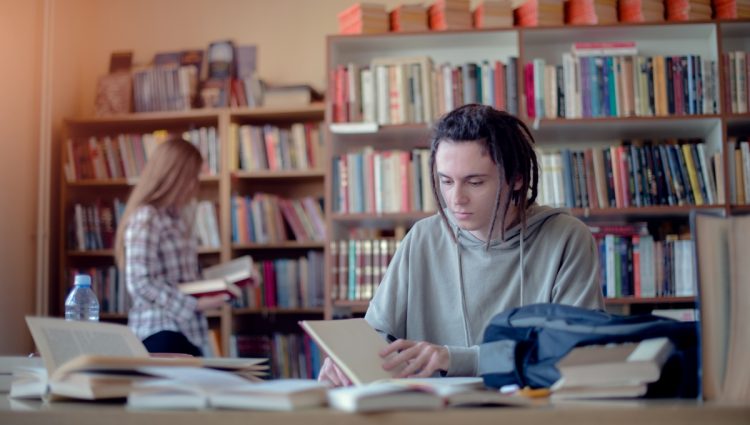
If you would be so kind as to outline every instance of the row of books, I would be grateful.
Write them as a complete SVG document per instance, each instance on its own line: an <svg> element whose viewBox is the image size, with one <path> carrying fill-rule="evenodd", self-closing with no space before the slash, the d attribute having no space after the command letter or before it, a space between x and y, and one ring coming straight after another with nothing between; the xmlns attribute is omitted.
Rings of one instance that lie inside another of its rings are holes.
<svg viewBox="0 0 750 425"><path fill-rule="evenodd" d="M630 297L643 298L666 296L695 296L696 292L693 256L694 244L692 240L683 238L676 234L667 234L662 241L649 234L645 222L625 225L603 225L590 227L598 245L600 266L600 282L605 297L610 298Z"/></svg>
<svg viewBox="0 0 750 425"><path fill-rule="evenodd" d="M387 239L357 240L353 239L333 241L330 242L331 286L331 298L335 300L367 300L372 298L375 290L381 281L391 260L395 253L400 241L391 238Z"/></svg>
<svg viewBox="0 0 750 425"><path fill-rule="evenodd" d="M731 51L722 54L724 77L725 84L724 89L725 110L736 114L746 113L750 111L748 104L750 97L748 93L750 86L748 83L748 77L750 74L750 64L748 60L747 52L741 51Z"/></svg>
<svg viewBox="0 0 750 425"><path fill-rule="evenodd" d="M732 203L736 205L743 205L750 204L750 143L747 137L730 137L728 147L730 154L728 158L729 172L730 198Z"/></svg>
<svg viewBox="0 0 750 425"><path fill-rule="evenodd" d="M194 66L165 65L149 67L134 71L132 75L133 93L133 106L135 112L174 111L179 111L191 109L198 79L198 69Z"/></svg>
<svg viewBox="0 0 750 425"><path fill-rule="evenodd" d="M269 335L233 334L230 338L230 357L268 358L270 362L270 379L290 378L317 379L323 359L321 352L313 341L305 334L289 334L276 333Z"/></svg>
<svg viewBox="0 0 750 425"><path fill-rule="evenodd" d="M511 56L505 60L486 60L479 63L468 63L453 65L446 63L435 66L429 57L410 58L386 58L376 59L367 67L352 63L336 67L331 78L333 113L333 122L374 122L382 125L430 122L447 112L466 103L483 103L511 113L517 113L517 89L516 78L517 58Z"/></svg>
<svg viewBox="0 0 750 425"><path fill-rule="evenodd" d="M543 204L573 208L601 208L692 205L716 205L725 203L725 191L723 177L723 160L720 152L709 153L704 142L667 140L662 142L643 141L627 141L620 146L587 148L583 150L562 149L558 151L537 150L540 166L539 201Z"/></svg>
<svg viewBox="0 0 750 425"><path fill-rule="evenodd" d="M281 259L257 261L253 264L256 281L251 285L242 286L242 296L234 300L235 307L258 308L271 308L275 307L284 308L301 308L322 307L324 302L323 296L325 259L322 252L309 250L306 255L295 259Z"/></svg>
<svg viewBox="0 0 750 425"><path fill-rule="evenodd" d="M67 181L71 182L92 179L102 180L123 178L134 179L138 177L158 144L170 138L170 133L165 130L159 130L151 133L135 134L119 134L114 136L92 137L85 139L68 139L65 146L66 154L64 169ZM188 130L179 135L199 149L204 159L202 174L207 175L218 175L220 168L220 153L218 133L215 127L201 127Z"/></svg>
<svg viewBox="0 0 750 425"><path fill-rule="evenodd" d="M198 246L209 248L220 248L221 245L217 215L217 210L214 203L207 200L197 202L195 209L195 216L193 224L193 234Z"/></svg>
<svg viewBox="0 0 750 425"><path fill-rule="evenodd" d="M323 161L322 155L323 133L320 123L295 123L286 128L269 125L262 126L242 125L231 123L230 128L230 150L231 154L229 167L231 171L288 170L322 169Z"/></svg>
<svg viewBox="0 0 750 425"><path fill-rule="evenodd" d="M435 211L436 207L430 182L429 158L430 152L426 149L415 149L411 151L395 150L376 151L368 146L361 151L333 157L332 176L333 197L332 211L340 213L386 213L420 211Z"/></svg>
<svg viewBox="0 0 750 425"><path fill-rule="evenodd" d="M107 201L99 200L93 203L75 203L72 207L72 211L67 240L68 244L68 249L80 251L110 249L114 246L116 230L125 208L125 203L118 198Z"/></svg>
<svg viewBox="0 0 750 425"><path fill-rule="evenodd" d="M74 282L74 278L76 274L85 274L91 277L92 288L98 299L101 313L113 313L122 314L128 312L132 304L130 297L125 286L125 282L124 275L118 271L117 267L113 265L111 266L106 266L82 268L70 268L68 274L68 282Z"/></svg>
<svg viewBox="0 0 750 425"><path fill-rule="evenodd" d="M292 240L301 241L323 241L326 237L326 231L323 210L319 201L309 196L298 199L285 199L275 195L263 193L258 193L251 197L233 196L231 211L232 239L233 243L275 243ZM286 231L288 226L291 232Z"/></svg>
<svg viewBox="0 0 750 425"><path fill-rule="evenodd" d="M674 56L578 56L565 52L562 56L562 65L547 65L544 59L538 58L526 64L524 70L526 110L529 117L550 118L611 117L715 114L718 110L718 87L716 61L704 59L696 55Z"/></svg>
<svg viewBox="0 0 750 425"><path fill-rule="evenodd" d="M125 203L118 198L106 201L98 200L92 203L75 203L72 208L71 220L69 226L68 249L79 251L86 251L112 249L114 245L116 231L125 209ZM198 246L211 248L219 248L221 244L219 235L216 208L213 202L205 200L198 202L195 206L192 232Z"/></svg>

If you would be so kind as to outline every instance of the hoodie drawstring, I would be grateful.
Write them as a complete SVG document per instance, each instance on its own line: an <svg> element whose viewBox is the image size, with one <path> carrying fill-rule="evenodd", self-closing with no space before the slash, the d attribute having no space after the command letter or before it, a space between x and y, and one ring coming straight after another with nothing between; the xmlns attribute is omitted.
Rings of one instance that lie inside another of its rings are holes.
<svg viewBox="0 0 750 425"><path fill-rule="evenodd" d="M471 346L470 341L468 322L468 316L463 275L462 266L460 235L460 229L457 225L456 230L456 247L457 245L456 251L458 264L459 280L459 286L461 302L465 340L466 347Z"/></svg>
<svg viewBox="0 0 750 425"><path fill-rule="evenodd" d="M521 274L520 297L520 302L519 307L522 307L524 304L524 298L525 276L525 266L524 253L525 255L524 246L524 230L521 226L520 233L520 268Z"/></svg>

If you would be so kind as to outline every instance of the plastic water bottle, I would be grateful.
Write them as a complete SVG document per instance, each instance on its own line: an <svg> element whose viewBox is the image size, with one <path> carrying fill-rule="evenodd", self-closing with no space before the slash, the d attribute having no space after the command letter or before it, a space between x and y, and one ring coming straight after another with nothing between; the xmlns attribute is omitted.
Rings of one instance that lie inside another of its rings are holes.
<svg viewBox="0 0 750 425"><path fill-rule="evenodd" d="M74 287L69 294L65 302L65 320L93 321L99 321L99 303L95 294L91 288L91 280L90 276L82 274L75 275Z"/></svg>

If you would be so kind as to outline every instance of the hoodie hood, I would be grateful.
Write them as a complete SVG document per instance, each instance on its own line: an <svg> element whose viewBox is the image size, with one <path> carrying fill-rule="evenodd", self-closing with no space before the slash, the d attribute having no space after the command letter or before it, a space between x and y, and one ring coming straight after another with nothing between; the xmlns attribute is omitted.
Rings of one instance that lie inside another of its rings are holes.
<svg viewBox="0 0 750 425"><path fill-rule="evenodd" d="M526 229L522 229L521 223L518 224L506 230L504 239L497 238L490 241L490 249L520 249L522 234L524 241L534 237L539 231L543 223L551 217L561 214L570 215L566 209L556 208L534 204L528 210ZM484 249L486 246L486 241L481 240L468 231L460 229L455 218L447 207L445 212L451 225L452 232L456 235L459 242L464 248L471 249L478 247Z"/></svg>

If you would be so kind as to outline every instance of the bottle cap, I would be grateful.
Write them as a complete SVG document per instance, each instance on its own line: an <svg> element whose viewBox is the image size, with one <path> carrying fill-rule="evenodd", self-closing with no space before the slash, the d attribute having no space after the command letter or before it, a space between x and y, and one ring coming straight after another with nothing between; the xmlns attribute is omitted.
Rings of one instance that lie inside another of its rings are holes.
<svg viewBox="0 0 750 425"><path fill-rule="evenodd" d="M74 281L75 286L91 286L91 278L89 275L81 274L77 274Z"/></svg>

